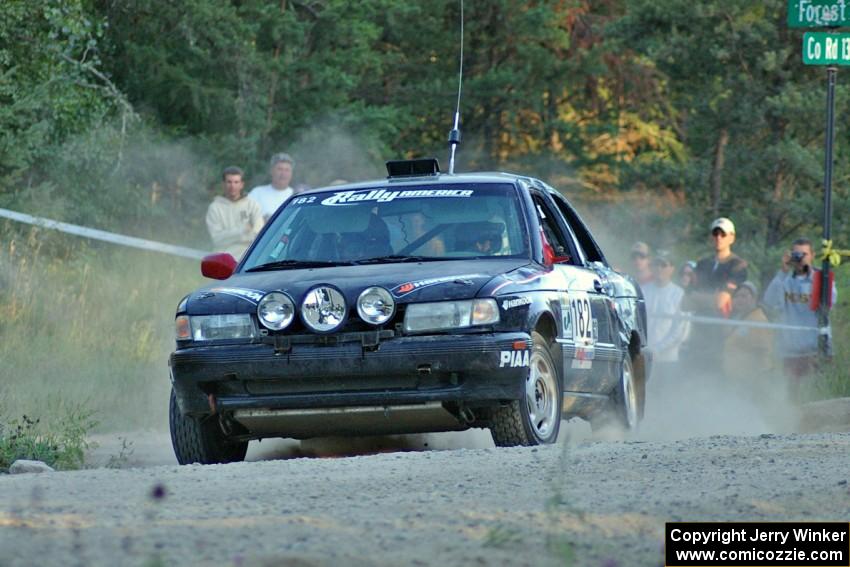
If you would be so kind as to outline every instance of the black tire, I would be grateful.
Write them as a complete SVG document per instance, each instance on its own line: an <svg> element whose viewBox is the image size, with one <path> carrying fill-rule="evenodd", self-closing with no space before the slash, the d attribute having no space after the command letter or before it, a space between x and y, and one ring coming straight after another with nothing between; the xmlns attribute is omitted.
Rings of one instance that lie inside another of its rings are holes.
<svg viewBox="0 0 850 567"><path fill-rule="evenodd" d="M491 413L489 427L495 444L500 447L515 446L529 446L553 443L557 440L560 427L563 400L562 383L555 360L555 346L542 335L534 331L532 335L532 350L530 356L528 374L526 380L525 398L497 408Z"/></svg>
<svg viewBox="0 0 850 567"><path fill-rule="evenodd" d="M247 452L248 441L231 441L226 438L219 425L218 420L211 416L199 419L181 414L178 406L175 393L172 388L169 405L169 421L172 444L178 463L182 465L195 463L210 464L237 462L243 461Z"/></svg>
<svg viewBox="0 0 850 567"><path fill-rule="evenodd" d="M634 371L630 355L626 353L621 363L617 385L612 392L608 406L598 414L592 417L590 421L592 429L596 431L601 429L613 427L622 432L632 431L636 429L642 416L642 394L640 385Z"/></svg>

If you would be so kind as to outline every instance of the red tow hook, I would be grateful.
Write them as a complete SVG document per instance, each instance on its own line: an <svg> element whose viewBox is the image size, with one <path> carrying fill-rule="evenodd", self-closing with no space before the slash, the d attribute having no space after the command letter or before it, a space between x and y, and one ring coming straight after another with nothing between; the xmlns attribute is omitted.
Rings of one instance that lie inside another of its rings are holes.
<svg viewBox="0 0 850 567"><path fill-rule="evenodd" d="M208 399L210 411L213 416L217 413L216 400L215 394L211 393L209 394L208 395Z"/></svg>

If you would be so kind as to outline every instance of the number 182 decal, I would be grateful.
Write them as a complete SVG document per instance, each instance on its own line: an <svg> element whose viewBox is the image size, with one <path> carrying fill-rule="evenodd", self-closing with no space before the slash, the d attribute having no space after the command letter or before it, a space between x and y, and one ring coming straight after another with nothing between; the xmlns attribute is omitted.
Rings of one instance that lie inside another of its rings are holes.
<svg viewBox="0 0 850 567"><path fill-rule="evenodd" d="M595 341L593 320L590 300L587 294L579 292L580 293L570 293L570 305L569 305L573 339L576 346L583 345L593 345Z"/></svg>

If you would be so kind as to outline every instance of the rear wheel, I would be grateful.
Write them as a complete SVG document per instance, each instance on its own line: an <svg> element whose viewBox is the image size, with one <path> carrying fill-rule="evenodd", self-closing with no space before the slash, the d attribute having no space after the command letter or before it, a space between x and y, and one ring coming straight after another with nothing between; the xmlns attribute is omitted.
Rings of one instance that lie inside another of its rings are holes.
<svg viewBox="0 0 850 567"><path fill-rule="evenodd" d="M180 412L174 391L172 388L169 406L169 421L172 443L176 458L181 465L194 463L207 464L226 463L243 461L247 451L248 441L230 441L223 433L216 418L212 416L200 419L184 415Z"/></svg>
<svg viewBox="0 0 850 567"><path fill-rule="evenodd" d="M526 446L553 443L557 439L561 420L562 394L561 382L554 360L554 346L541 334L534 332L531 337L533 343L525 385L525 395L523 399L513 401L508 405L497 408L492 414L489 427L496 446Z"/></svg>
<svg viewBox="0 0 850 567"><path fill-rule="evenodd" d="M627 354L624 358L621 366L620 377L617 387L614 392L614 405L615 417L619 426L623 429L629 431L636 429L639 421L640 405L639 401L640 397L639 390L630 356Z"/></svg>
<svg viewBox="0 0 850 567"><path fill-rule="evenodd" d="M640 420L642 401L642 393L633 370L633 364L630 356L626 353L620 367L620 374L617 385L611 395L608 407L599 414L591 418L591 426L595 430L611 427L624 431L631 431L636 429Z"/></svg>

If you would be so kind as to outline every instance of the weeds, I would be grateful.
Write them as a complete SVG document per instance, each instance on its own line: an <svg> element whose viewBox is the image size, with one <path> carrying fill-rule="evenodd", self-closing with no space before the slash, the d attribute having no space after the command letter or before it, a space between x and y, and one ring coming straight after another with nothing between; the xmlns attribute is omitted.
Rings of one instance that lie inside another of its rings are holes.
<svg viewBox="0 0 850 567"><path fill-rule="evenodd" d="M111 468L116 469L125 467L130 457L134 453L133 442L125 437L121 436L117 438L121 441L121 447L117 455L111 455L108 461L105 465L106 468Z"/></svg>
<svg viewBox="0 0 850 567"><path fill-rule="evenodd" d="M7 423L0 423L0 469L7 470L15 460L24 459L41 461L52 467L63 470L77 469L83 466L85 455L85 451L93 446L87 439L87 433L98 424L92 417L92 412L78 409L68 413L48 426L42 424L42 420L24 415Z"/></svg>

